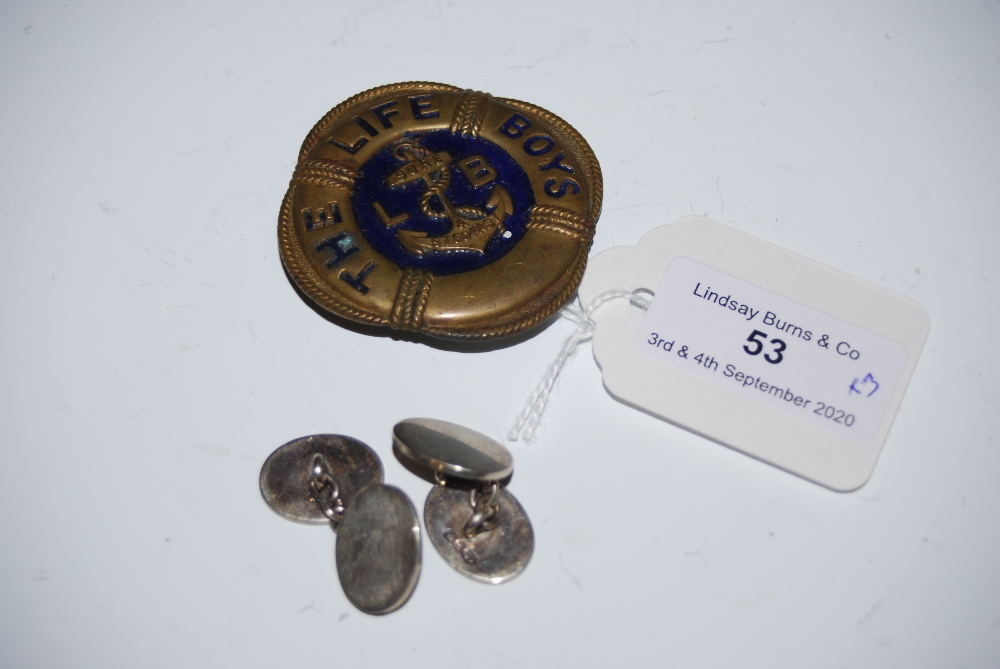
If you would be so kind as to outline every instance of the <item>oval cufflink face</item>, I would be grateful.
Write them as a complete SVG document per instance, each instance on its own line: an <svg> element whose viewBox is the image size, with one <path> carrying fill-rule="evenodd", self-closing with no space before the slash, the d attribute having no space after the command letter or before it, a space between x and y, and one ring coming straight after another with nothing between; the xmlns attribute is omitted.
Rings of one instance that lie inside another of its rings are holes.
<svg viewBox="0 0 1000 669"><path fill-rule="evenodd" d="M421 565L421 541L419 523L414 506L406 495L396 487L376 484L361 491L354 500L352 507L345 514L338 531L336 543L336 564L339 578L345 594L354 606L367 613L377 615L389 613L403 605L411 595L418 581Z"/></svg>
<svg viewBox="0 0 1000 669"><path fill-rule="evenodd" d="M329 523L322 508L312 496L310 485L313 458L317 454L322 455L339 489L339 496L346 509L350 509L354 499L360 491L372 484L383 481L383 466L377 454L369 446L353 438L341 435L313 435L293 440L276 449L265 461L260 474L260 490L265 501L277 514L294 521L313 524Z"/></svg>
<svg viewBox="0 0 1000 669"><path fill-rule="evenodd" d="M430 541L449 565L462 574L477 581L494 584L502 583L516 577L527 565L533 552L534 545L533 528L522 506L505 488L500 488L496 500L499 506L500 522L494 528L469 538L462 531L473 513L468 491L444 486L434 486L427 498L424 510L424 522Z"/></svg>
<svg viewBox="0 0 1000 669"><path fill-rule="evenodd" d="M334 108L320 120L305 139L280 213L278 233L282 263L299 288L323 309L355 322L449 338L486 339L512 335L538 326L571 298L581 280L600 211L603 191L600 168L592 150L580 134L562 119L534 105L440 84L412 82L384 86L360 93Z"/></svg>
<svg viewBox="0 0 1000 669"><path fill-rule="evenodd" d="M397 423L392 430L396 454L421 467L453 477L470 481L494 481L504 479L513 472L513 456L505 446L487 436L468 428L445 421L425 418L411 418Z"/></svg>

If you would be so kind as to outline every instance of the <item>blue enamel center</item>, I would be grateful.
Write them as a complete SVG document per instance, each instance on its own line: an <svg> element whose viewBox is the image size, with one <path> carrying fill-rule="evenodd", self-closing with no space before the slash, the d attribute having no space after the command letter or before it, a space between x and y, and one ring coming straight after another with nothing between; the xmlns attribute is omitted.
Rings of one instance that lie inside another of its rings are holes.
<svg viewBox="0 0 1000 669"><path fill-rule="evenodd" d="M401 267L427 270L440 275L466 272L491 264L509 252L525 234L528 217L535 200L529 179L521 167L499 146L485 139L462 137L445 129L417 135L410 135L373 155L360 169L351 201L355 219L363 235L377 252ZM497 220L501 224L490 232Z"/></svg>

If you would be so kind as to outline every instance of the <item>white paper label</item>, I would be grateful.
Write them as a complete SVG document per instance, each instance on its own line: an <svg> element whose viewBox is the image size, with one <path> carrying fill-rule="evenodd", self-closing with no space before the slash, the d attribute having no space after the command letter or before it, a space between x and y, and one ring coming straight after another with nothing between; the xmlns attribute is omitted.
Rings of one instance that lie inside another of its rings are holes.
<svg viewBox="0 0 1000 669"><path fill-rule="evenodd" d="M903 345L731 276L684 256L672 261L656 291L654 299L632 343L637 350L668 365L713 382L726 389L862 443L871 440L880 425L907 356Z"/></svg>
<svg viewBox="0 0 1000 669"><path fill-rule="evenodd" d="M694 216L649 231L636 245L610 248L590 259L578 292L584 305L595 304L593 350L606 389L613 397L635 408L838 491L854 490L868 480L895 417L929 331L928 314L917 302L706 218ZM620 292L651 291L656 295L645 313L624 298L600 299Z"/></svg>

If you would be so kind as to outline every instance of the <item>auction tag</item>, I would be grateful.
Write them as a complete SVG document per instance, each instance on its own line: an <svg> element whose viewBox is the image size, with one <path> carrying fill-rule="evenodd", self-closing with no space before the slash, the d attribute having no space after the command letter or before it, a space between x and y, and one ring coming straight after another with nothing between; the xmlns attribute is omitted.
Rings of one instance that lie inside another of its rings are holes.
<svg viewBox="0 0 1000 669"><path fill-rule="evenodd" d="M858 488L870 477L927 335L929 323L925 310L912 300L702 217L686 217L677 223L650 231L636 246L611 248L591 260L579 292L584 305L607 289L652 292L652 303L644 315L626 300L608 301L595 312L594 352L609 392L620 400L833 489L846 491Z"/></svg>
<svg viewBox="0 0 1000 669"><path fill-rule="evenodd" d="M656 291L656 296L633 341L636 349L681 370L691 373L744 396L865 444L874 437L907 357L903 345L685 257L672 261Z"/></svg>

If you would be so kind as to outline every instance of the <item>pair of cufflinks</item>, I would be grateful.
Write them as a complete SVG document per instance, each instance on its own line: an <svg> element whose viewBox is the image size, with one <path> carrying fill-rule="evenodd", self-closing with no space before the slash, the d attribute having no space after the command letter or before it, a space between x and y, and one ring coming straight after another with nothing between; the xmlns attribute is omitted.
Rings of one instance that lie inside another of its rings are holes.
<svg viewBox="0 0 1000 669"><path fill-rule="evenodd" d="M302 523L328 523L337 535L335 555L338 575L346 597L360 610L375 615L390 613L404 604L417 586L421 565L421 532L416 510L407 495L400 489L383 483L383 464L373 449L356 439L340 435L314 435L293 440L274 451L264 463L259 479L262 496L272 509L285 518ZM393 429L393 452L409 471L435 483L424 504L424 525L432 544L450 565L465 576L481 582L500 584L518 575L528 563L534 548L533 528L522 507L505 486L513 471L513 456L502 444L473 430L441 420L414 417L397 423Z"/></svg>

